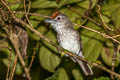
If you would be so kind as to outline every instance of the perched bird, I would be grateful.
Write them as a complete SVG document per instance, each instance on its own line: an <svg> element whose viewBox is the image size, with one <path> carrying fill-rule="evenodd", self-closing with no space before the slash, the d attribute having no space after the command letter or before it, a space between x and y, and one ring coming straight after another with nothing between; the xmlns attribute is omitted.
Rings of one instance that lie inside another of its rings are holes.
<svg viewBox="0 0 120 80"><path fill-rule="evenodd" d="M18 41L19 39L18 44L22 57L25 58L27 53L28 52L26 52L28 44L28 35L26 31L22 28L16 25L14 27L14 32L18 37Z"/></svg>
<svg viewBox="0 0 120 80"><path fill-rule="evenodd" d="M66 16L63 14L59 13L55 15L53 16L55 17L46 19L45 20L46 23L50 23L57 33L57 38L58 42L60 45L60 46L69 51L78 55L79 56L83 57L84 59L83 53L82 55L81 42L80 37L78 32L73 29L73 25L72 23L67 16ZM91 75L93 75L93 73L91 69L87 63L72 57L72 60L76 61L81 66L82 70L86 76Z"/></svg>

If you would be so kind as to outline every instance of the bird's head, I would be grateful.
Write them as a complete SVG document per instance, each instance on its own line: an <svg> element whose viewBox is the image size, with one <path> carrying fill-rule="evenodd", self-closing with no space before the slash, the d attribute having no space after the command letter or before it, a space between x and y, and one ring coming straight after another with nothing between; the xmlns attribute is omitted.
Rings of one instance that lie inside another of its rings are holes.
<svg viewBox="0 0 120 80"><path fill-rule="evenodd" d="M63 14L59 13L54 16L52 17L54 18L50 18L46 19L45 20L46 23L50 23L54 29L59 30L57 29L67 28L68 26L72 26L72 24L68 17Z"/></svg>

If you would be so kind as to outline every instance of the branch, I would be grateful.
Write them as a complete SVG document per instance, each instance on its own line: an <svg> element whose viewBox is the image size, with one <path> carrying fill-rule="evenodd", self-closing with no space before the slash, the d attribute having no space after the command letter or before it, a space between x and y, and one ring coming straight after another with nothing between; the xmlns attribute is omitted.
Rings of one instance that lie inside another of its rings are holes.
<svg viewBox="0 0 120 80"><path fill-rule="evenodd" d="M115 38L108 35L102 32L100 32L96 30L89 28L85 26L79 25L75 23L73 24L76 25L86 29L99 34L106 38L108 38L120 44L120 41L116 40Z"/></svg>
<svg viewBox="0 0 120 80"><path fill-rule="evenodd" d="M6 80L10 80L9 79L10 67L11 61L12 49L10 49L8 48L10 52L8 60L9 60L8 63L8 67L7 71Z"/></svg>
<svg viewBox="0 0 120 80"><path fill-rule="evenodd" d="M72 11L79 15L80 16L81 16L86 19L90 21L98 26L103 26L101 25L103 24L99 23L93 19L87 16L81 14L70 6L68 5L67 7Z"/></svg>
<svg viewBox="0 0 120 80"><path fill-rule="evenodd" d="M51 17L40 14L36 13L29 13L31 12L27 13L28 15L37 16L48 18L52 18ZM16 11L18 12L14 11L13 12L13 13L18 14L25 14L25 12L22 12L18 11L20 12Z"/></svg>
<svg viewBox="0 0 120 80"><path fill-rule="evenodd" d="M106 30L106 28L111 31L112 31L114 30L110 28L106 25L100 12L101 9L99 5L97 5L98 9L97 12L99 15L103 25Z"/></svg>
<svg viewBox="0 0 120 80"><path fill-rule="evenodd" d="M16 54L15 59L13 66L11 70L10 75L8 80L13 80L13 79L15 72L18 59L18 54L17 56Z"/></svg>

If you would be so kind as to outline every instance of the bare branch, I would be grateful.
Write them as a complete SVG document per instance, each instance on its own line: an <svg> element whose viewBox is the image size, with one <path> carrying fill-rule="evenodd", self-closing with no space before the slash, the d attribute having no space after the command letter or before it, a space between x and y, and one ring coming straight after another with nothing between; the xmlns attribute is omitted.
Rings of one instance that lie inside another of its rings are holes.
<svg viewBox="0 0 120 80"><path fill-rule="evenodd" d="M18 54L17 56L16 54L15 59L13 66L11 70L10 75L8 80L13 80L13 79L15 72L18 59Z"/></svg>
<svg viewBox="0 0 120 80"><path fill-rule="evenodd" d="M107 29L112 31L114 30L110 28L106 25L100 12L101 9L99 5L97 5L98 9L97 12L99 15L104 27L106 28L104 29L108 28Z"/></svg>
<svg viewBox="0 0 120 80"><path fill-rule="evenodd" d="M75 23L73 24L76 25L86 29L99 34L106 38L108 38L120 44L120 41L119 41L108 35L102 32L100 32L96 30L89 28L85 26L79 25Z"/></svg>

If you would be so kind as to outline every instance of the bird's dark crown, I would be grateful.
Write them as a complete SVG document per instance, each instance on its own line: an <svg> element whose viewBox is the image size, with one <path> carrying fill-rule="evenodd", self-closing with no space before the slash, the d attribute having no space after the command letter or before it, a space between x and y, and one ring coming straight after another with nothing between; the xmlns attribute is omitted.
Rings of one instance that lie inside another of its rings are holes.
<svg viewBox="0 0 120 80"><path fill-rule="evenodd" d="M53 27L53 28L57 30L57 29L68 28L72 28L73 24L72 23L66 15L60 13L58 14L54 14L56 15L52 14L54 15L49 19L46 19L45 22L50 23Z"/></svg>
<svg viewBox="0 0 120 80"><path fill-rule="evenodd" d="M60 14L58 15L53 19L59 22L65 22L65 20L68 20L68 17L63 14Z"/></svg>

